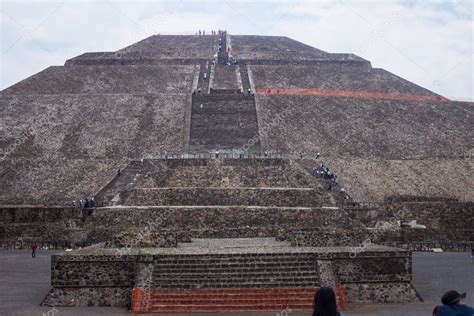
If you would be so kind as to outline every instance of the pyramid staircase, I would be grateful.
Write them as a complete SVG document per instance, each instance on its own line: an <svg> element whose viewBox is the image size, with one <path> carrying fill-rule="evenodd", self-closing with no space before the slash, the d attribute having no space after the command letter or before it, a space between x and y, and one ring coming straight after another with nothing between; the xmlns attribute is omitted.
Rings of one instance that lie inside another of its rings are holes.
<svg viewBox="0 0 474 316"><path fill-rule="evenodd" d="M262 311L310 311L313 307L314 294L320 285L320 278L314 254L289 248L289 243L278 242L271 238L237 238L235 239L196 239L190 244L183 244L178 247L179 254L173 254L155 257L152 289L134 288L132 299L132 312L239 312Z"/></svg>
<svg viewBox="0 0 474 316"><path fill-rule="evenodd" d="M118 200L120 192L124 192L132 187L135 183L140 175L140 171L142 168L142 164L138 161L132 161L122 170L120 170L120 173L117 172L116 176L105 186L95 195L95 199L97 206L105 206L117 204L121 201Z"/></svg>
<svg viewBox="0 0 474 316"><path fill-rule="evenodd" d="M321 179L312 176L298 163L294 163L278 158L257 158L247 159L223 158L221 159L147 159L143 161L132 161L101 190L96 194L95 199L98 206L124 205L137 206L240 206L293 207L316 207L333 205L335 195L327 192L324 188L325 182Z"/></svg>
<svg viewBox="0 0 474 316"><path fill-rule="evenodd" d="M247 144L258 134L258 126L254 95L238 94L211 94L206 95L193 95L192 106L190 136L190 149L194 152L205 152L219 150L239 150ZM248 146L248 152L259 153L261 149L259 140L257 139L252 146Z"/></svg>
<svg viewBox="0 0 474 316"><path fill-rule="evenodd" d="M206 93L209 89L210 78L211 70L211 64L209 60L205 60L207 61L202 61L200 64L200 70L198 80L198 89L200 89L201 93Z"/></svg>
<svg viewBox="0 0 474 316"><path fill-rule="evenodd" d="M248 90L251 88L250 83L248 71L247 66L248 65L240 63L239 65L239 69L241 77L242 83L243 92L248 94Z"/></svg>

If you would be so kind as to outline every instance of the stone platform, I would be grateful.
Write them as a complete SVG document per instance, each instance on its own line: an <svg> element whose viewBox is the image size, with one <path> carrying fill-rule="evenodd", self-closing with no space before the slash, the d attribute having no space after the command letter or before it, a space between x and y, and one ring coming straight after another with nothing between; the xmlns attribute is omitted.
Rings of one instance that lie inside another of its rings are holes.
<svg viewBox="0 0 474 316"><path fill-rule="evenodd" d="M150 311L167 312L240 310L231 302L227 305L213 296L224 298L234 291L244 291L247 296L240 299L241 311L270 310L280 310L285 303L281 301L268 302L269 296L264 294L256 301L251 299L252 293L271 289L296 294L306 293L306 300L293 310L310 310L312 297L316 289L324 285L340 288L348 303L382 302L387 303L417 301L417 295L411 283L411 251L374 245L360 248L342 247L293 247L287 242L280 242L272 238L210 239L193 239L191 243L181 243L175 248L104 248L100 245L52 256L52 289L42 304L49 306L127 306L131 303L137 311ZM177 302L170 299L169 292L182 292L183 296L207 295L207 303L199 305L195 301L178 297L182 309L171 308Z"/></svg>

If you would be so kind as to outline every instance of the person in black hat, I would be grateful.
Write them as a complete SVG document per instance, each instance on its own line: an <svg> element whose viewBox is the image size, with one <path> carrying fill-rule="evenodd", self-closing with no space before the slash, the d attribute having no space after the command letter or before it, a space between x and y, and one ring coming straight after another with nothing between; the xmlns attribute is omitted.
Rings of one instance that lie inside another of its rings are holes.
<svg viewBox="0 0 474 316"><path fill-rule="evenodd" d="M438 308L435 313L436 316L470 316L474 315L474 309L462 303L466 296L466 292L461 294L456 291L452 290L447 292L442 296L441 301L444 304Z"/></svg>

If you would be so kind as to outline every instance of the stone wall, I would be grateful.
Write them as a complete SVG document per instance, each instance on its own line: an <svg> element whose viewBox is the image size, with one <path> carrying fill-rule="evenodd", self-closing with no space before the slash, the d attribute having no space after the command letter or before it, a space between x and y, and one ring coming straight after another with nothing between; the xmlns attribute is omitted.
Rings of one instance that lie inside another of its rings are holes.
<svg viewBox="0 0 474 316"><path fill-rule="evenodd" d="M53 207L49 208L45 207L2 207L0 210L0 239L5 241L4 247L9 248L14 247L21 248L25 247L28 248L33 242L40 246L56 247L61 244L68 245L71 243L80 242L87 236L87 230L83 226L83 217L82 210L78 208L73 208ZM20 241L14 245L6 241Z"/></svg>
<svg viewBox="0 0 474 316"><path fill-rule="evenodd" d="M135 283L135 266L136 256L122 254L117 256L97 255L53 255L51 265L51 283L53 288L43 301L42 305L47 306L111 306L126 307L130 305L131 291Z"/></svg>
<svg viewBox="0 0 474 316"><path fill-rule="evenodd" d="M121 205L139 205L158 206L162 205L191 206L219 205L236 206L273 206L296 207L311 207L330 204L330 202L319 195L317 190L310 188L216 188L209 187L188 188L152 188L134 189L121 194Z"/></svg>
<svg viewBox="0 0 474 316"><path fill-rule="evenodd" d="M121 66L117 67L103 66L52 66L2 91L3 95L53 94L100 94L107 93L116 94L120 93L127 94L146 94L169 93L191 93L195 66L193 65L182 66L178 65L161 65L153 66Z"/></svg>
<svg viewBox="0 0 474 316"><path fill-rule="evenodd" d="M391 73L386 70L366 67L366 64L334 63L322 63L318 65L307 65L303 66L289 65L280 66L258 65L251 65L250 67L256 88L285 89L304 89L346 91L381 92L388 93L399 93L436 96L433 92L418 86Z"/></svg>
<svg viewBox="0 0 474 316"><path fill-rule="evenodd" d="M386 282L384 283L354 283L345 285L346 294L348 299L348 303L362 304L373 303L404 303L414 301L420 296L409 282Z"/></svg>
<svg viewBox="0 0 474 316"><path fill-rule="evenodd" d="M6 206L0 208L0 223L4 224L38 222L49 223L67 220L73 220L82 219L82 210L78 208L50 207L46 208L42 207L10 207Z"/></svg>
<svg viewBox="0 0 474 316"><path fill-rule="evenodd" d="M462 201L474 201L474 182L472 178L472 159L431 159L397 159L389 160L380 158L376 159L342 158L328 157L323 160L339 177L341 182L349 191L355 200L362 201L382 202L388 197L396 195L415 197L422 202L436 198L455 199Z"/></svg>
<svg viewBox="0 0 474 316"><path fill-rule="evenodd" d="M281 59L285 60L312 59L317 59L330 54L286 37L275 36L269 37L267 36L231 35L232 47L232 57L239 59Z"/></svg>
<svg viewBox="0 0 474 316"><path fill-rule="evenodd" d="M41 204L70 205L74 199L91 197L112 178L120 167L131 159L139 159L149 155L158 155L167 150L181 151L183 147L185 94L130 95L122 94L92 95L2 95L0 99L0 114L7 123L0 132L0 146L8 149L6 158L0 162L0 176L4 182L0 195L0 204Z"/></svg>
<svg viewBox="0 0 474 316"><path fill-rule="evenodd" d="M28 217L15 216L16 222L4 221L1 226L0 240L16 240L20 238L48 242L59 240L80 243L93 243L110 240L115 235L132 230L143 232L149 230L158 233L158 237L167 240L167 232L174 231L179 241L186 241L193 237L210 238L243 237L277 237L283 240L288 240L299 246L360 246L367 242L377 243L420 244L474 242L473 220L474 208L472 203L456 204L432 203L409 203L369 209L330 209L282 207L214 207L210 206L166 207L128 207L96 209L84 222L80 219L67 219L70 213L69 209L62 210L56 209L44 213L65 212L54 219L43 221ZM400 224L412 222L427 228L405 227ZM9 208L6 212L16 212ZM24 210L20 208L18 212L22 214Z"/></svg>
<svg viewBox="0 0 474 316"><path fill-rule="evenodd" d="M159 159L145 160L143 164L134 161L133 166L139 165L143 177L137 180L135 187L142 188L173 187L224 187L228 188L239 187L290 187L294 188L303 187L319 187L322 183L312 176L296 161L275 158L267 159L231 159L221 158L219 159Z"/></svg>
<svg viewBox="0 0 474 316"><path fill-rule="evenodd" d="M407 203L367 209L344 209L281 207L223 207L209 206L153 207L116 207L95 209L85 221L66 219L70 213L70 209L46 211L45 213L64 212L56 218L65 220L35 221L29 217L13 216L18 219L13 223L6 221L2 222L0 239L13 240L20 238L34 238L39 241L68 240L72 242L93 243L108 241L114 236L128 231L157 233L157 238L166 239L171 230L179 241L189 241L191 237L209 238L250 237L275 237L290 241L299 246L365 246L366 242L378 243L421 244L474 242L473 220L474 208L472 203ZM427 228L410 227L402 224L412 222ZM5 212L12 212L12 208L8 208ZM20 208L18 211L21 215L24 210Z"/></svg>
<svg viewBox="0 0 474 316"><path fill-rule="evenodd" d="M471 126L470 114L472 103L464 102L416 101L389 100L362 98L313 96L309 95L256 95L259 106L259 133L267 150L279 152L321 152L323 161L329 158L396 160L394 159L414 159L461 158L471 149L474 136ZM275 124L275 113L286 113Z"/></svg>

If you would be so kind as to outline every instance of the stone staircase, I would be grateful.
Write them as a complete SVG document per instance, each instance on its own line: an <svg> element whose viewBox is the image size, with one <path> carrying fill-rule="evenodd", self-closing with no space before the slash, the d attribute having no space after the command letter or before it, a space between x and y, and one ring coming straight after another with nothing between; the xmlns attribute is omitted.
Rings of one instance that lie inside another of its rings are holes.
<svg viewBox="0 0 474 316"><path fill-rule="evenodd" d="M254 95L236 94L217 94L213 95L193 95L191 117L190 140L190 150L196 152L219 150L238 150L251 141L258 133L258 126ZM257 138L256 143L252 142L253 146L249 146L249 152L260 152L260 143Z"/></svg>
<svg viewBox="0 0 474 316"><path fill-rule="evenodd" d="M223 65L227 64L229 57L229 55L227 51L227 40L226 33L223 33L220 38L221 40L221 49L222 50L218 51L218 57L217 64L222 65Z"/></svg>
<svg viewBox="0 0 474 316"><path fill-rule="evenodd" d="M179 253L156 257L153 264L153 290L146 291L146 299L134 301L135 311L158 312L204 312L257 311L278 311L289 310L308 311L312 309L315 290L320 286L318 269L314 253L299 252L294 250L289 251L289 243L279 242L272 238L236 238L234 239L194 239L190 244L181 244L177 247Z"/></svg>
<svg viewBox="0 0 474 316"><path fill-rule="evenodd" d="M198 80L198 89L200 89L201 93L207 93L209 89L210 79L211 67L211 63L207 60L200 63L200 70Z"/></svg>
<svg viewBox="0 0 474 316"><path fill-rule="evenodd" d="M338 192L326 192L326 181L314 176L298 162L277 158L259 158L243 159L231 158L209 159L194 158L192 159L147 159L143 161L133 161L117 175L101 190L95 196L98 206L122 205L137 206L243 206L278 207L318 207L335 205L338 197Z"/></svg>
<svg viewBox="0 0 474 316"><path fill-rule="evenodd" d="M239 63L239 69L241 76L243 91L244 93L248 93L248 89L250 89L251 88L250 83L249 76L248 72L247 65L242 63Z"/></svg>
<svg viewBox="0 0 474 316"><path fill-rule="evenodd" d="M312 310L315 289L311 288L281 288L255 289L243 288L245 289L195 290L167 291L154 291L151 295L150 312L242 312L263 311L267 312L272 311L276 312L293 311L308 311Z"/></svg>
<svg viewBox="0 0 474 316"><path fill-rule="evenodd" d="M104 187L95 195L95 200L98 206L105 206L117 204L119 203L119 194L126 191L132 187L137 180L143 170L142 169L142 165L140 161L132 161L121 171L120 175L118 174Z"/></svg>
<svg viewBox="0 0 474 316"><path fill-rule="evenodd" d="M315 264L311 262L311 255L301 254L296 255L276 254L234 254L232 255L222 255L170 256L158 260L155 265L156 274L154 277L155 287L162 289L185 289L218 288L244 288L307 287L315 287L319 283Z"/></svg>

